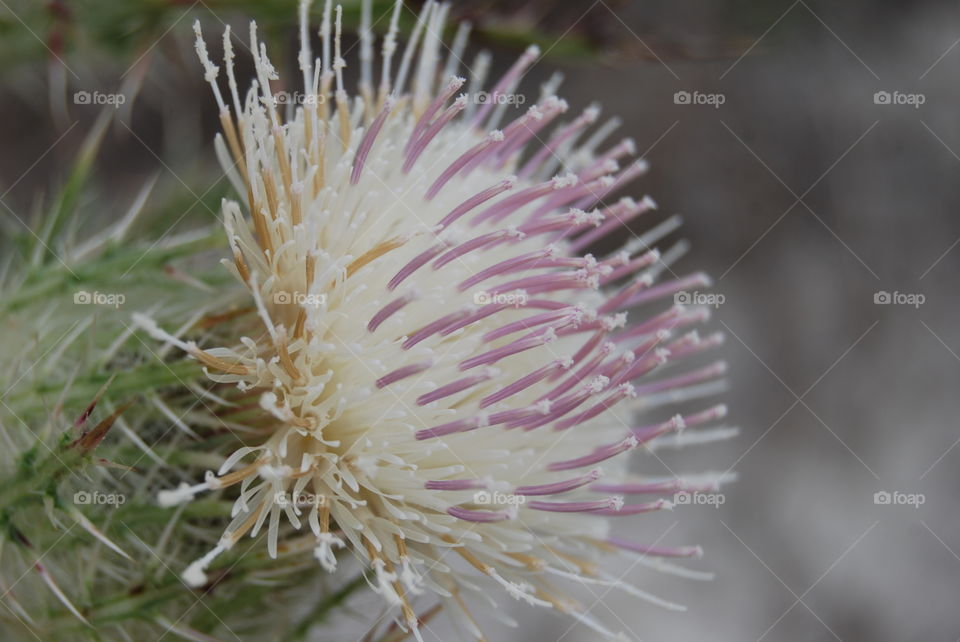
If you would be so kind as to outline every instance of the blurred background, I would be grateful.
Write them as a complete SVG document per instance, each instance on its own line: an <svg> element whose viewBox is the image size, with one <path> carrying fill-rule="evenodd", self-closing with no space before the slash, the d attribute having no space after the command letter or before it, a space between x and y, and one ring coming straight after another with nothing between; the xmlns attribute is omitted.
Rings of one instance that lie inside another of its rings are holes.
<svg viewBox="0 0 960 642"><path fill-rule="evenodd" d="M653 167L629 192L654 196L661 208L635 229L680 212L692 249L674 269L679 274L706 269L723 299L712 324L728 336L723 353L730 366L729 419L742 430L735 440L663 454L663 461L678 472L735 470L739 481L725 488L722 506L678 506L674 512L620 522L634 538L704 546L705 558L690 566L717 574L712 583L674 578L625 564L621 570L638 586L689 606L688 613L670 613L600 589L591 613L643 641L706 640L957 640L960 635L960 473L960 329L956 278L960 256L960 6L951 2L701 1L587 1L454 3L453 18L475 23L471 50L489 49L496 69L505 69L528 40L537 41L544 53L520 86L530 96L557 70L566 76L560 92L575 114L594 101L623 121L615 137L630 136ZM281 70L295 70L294 2L209 1L47 2L0 0L0 234L28 220L65 174L99 113L115 106L96 104L95 92L126 96L113 115L84 206L105 220L121 216L144 182L157 178L156 200L165 209L157 234L176 233L210 222L227 185L214 159L215 106L193 53L190 23L198 17L213 41L227 22L242 35L248 17L258 17ZM525 624L517 631L486 623L492 640L586 640L594 636L564 619L517 609ZM637 472L663 475L665 466L652 457L638 461ZM450 632L440 617L427 639L449 639ZM353 608L360 623L373 603L362 599ZM346 3L345 15L356 23L356 3ZM250 61L239 51L242 78ZM375 3L375 20L390 3Z"/></svg>

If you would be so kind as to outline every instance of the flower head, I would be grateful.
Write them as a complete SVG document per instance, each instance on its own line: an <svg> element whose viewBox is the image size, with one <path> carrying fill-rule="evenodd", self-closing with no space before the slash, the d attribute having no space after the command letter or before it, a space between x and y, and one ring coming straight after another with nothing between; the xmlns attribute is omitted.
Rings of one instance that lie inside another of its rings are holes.
<svg viewBox="0 0 960 642"><path fill-rule="evenodd" d="M340 7L323 9L321 57L312 54L302 2L300 63L304 83L296 101L274 90L275 71L251 24L250 41L257 77L242 96L234 75L231 34L224 33L226 99L197 24L197 50L219 105L224 135L216 140L219 154L243 201L223 203L223 216L233 258L226 264L249 290L256 312L231 326L239 333L231 344L206 349L167 333L145 316L138 320L156 336L182 348L202 363L213 381L234 386L260 404L259 440L233 453L201 483L161 493L165 505L186 501L199 491L240 485L232 518L216 547L185 570L185 581L203 585L210 562L242 537L266 529L268 551L276 556L279 540L309 535L318 565L333 573L342 549L364 561L375 590L400 611L403 626L420 637L413 599L426 592L441 600L470 635L480 635L462 593L501 594L572 615L606 637L617 637L572 597L586 583L613 585L660 605L676 607L601 570L600 557L620 551L653 558L694 556L699 548L646 545L612 535L615 519L671 507L667 500L635 501L633 497L697 489L697 480L631 477L626 470L630 452L668 442L682 430L721 419L722 405L640 426L637 411L710 393L724 365L688 368L682 362L721 341L684 331L709 316L704 308L666 304L678 292L709 285L703 274L658 281L682 248L661 254L652 247L677 226L673 218L608 255L584 254L588 247L655 207L651 198L604 200L647 170L629 139L597 152L610 126L587 135L599 115L595 106L568 117L568 104L546 87L541 98L522 112L507 100L540 52L531 47L483 94L485 59L460 78L464 31L445 60L441 34L448 7L428 2L396 66L398 1L382 46L380 82L374 87L369 5L365 3L358 92L351 97L344 82Z"/></svg>

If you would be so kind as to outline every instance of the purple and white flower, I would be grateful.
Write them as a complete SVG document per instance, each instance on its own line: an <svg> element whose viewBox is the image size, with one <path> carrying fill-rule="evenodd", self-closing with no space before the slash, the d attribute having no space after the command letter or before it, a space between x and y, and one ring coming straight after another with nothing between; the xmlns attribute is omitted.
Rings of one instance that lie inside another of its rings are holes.
<svg viewBox="0 0 960 642"><path fill-rule="evenodd" d="M690 328L709 319L709 308L671 305L676 292L710 285L703 273L676 277L670 268L685 246L659 252L655 247L678 223L671 218L609 254L585 253L597 240L628 233L627 225L657 207L651 198L606 200L648 169L629 139L603 147L616 123L598 126L596 106L572 116L550 82L526 111L494 98L514 91L540 52L531 46L489 90L483 102L468 99L486 85L486 54L468 68L461 62L467 29L463 28L448 51L440 38L449 6L428 1L402 54L397 48L398 1L382 44L379 81L375 81L369 1L364 3L357 92L351 96L343 78L341 7L323 11L321 56L311 52L306 2L301 2L301 102L275 100L276 73L252 23L249 38L257 75L244 94L235 79L231 33L224 33L226 92L196 24L197 50L220 109L223 131L215 146L241 200L223 202L223 217L233 258L224 263L249 290L256 310L230 345L204 348L164 331L146 316L136 317L155 337L184 349L204 365L211 379L254 395L263 411L262 440L236 451L201 483L161 493L165 506L187 501L200 491L240 485L231 520L216 547L184 571L185 581L202 586L209 564L242 537L266 529L268 552L275 557L281 539L310 536L318 564L333 573L342 548L368 565L375 590L399 609L401 625L421 639L414 601L426 593L441 602L467 637L483 637L468 605L494 601L498 592L571 615L607 638L620 638L574 597L587 583L614 586L666 608L683 608L639 589L603 568L603 557L627 553L662 571L697 576L665 559L699 556L696 546L662 546L626 538L616 520L672 506L661 495L714 488L723 476L637 476L627 471L631 452L681 443L680 431L690 430L693 443L726 436L724 407L690 402L721 390L725 365L687 363L722 342L720 334L701 337ZM279 500L306 493L318 499L311 505ZM678 402L692 407L686 415L660 409Z"/></svg>

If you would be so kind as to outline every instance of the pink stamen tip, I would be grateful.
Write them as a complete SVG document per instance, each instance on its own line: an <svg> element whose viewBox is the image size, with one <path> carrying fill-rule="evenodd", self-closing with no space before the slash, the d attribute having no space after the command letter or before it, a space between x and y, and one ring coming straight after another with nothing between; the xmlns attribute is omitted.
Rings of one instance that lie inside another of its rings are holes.
<svg viewBox="0 0 960 642"><path fill-rule="evenodd" d="M427 481L424 486L427 490L442 490L457 491L483 489L489 487L489 480L481 479L458 479L456 480L441 480Z"/></svg>
<svg viewBox="0 0 960 642"><path fill-rule="evenodd" d="M491 379L495 377L497 373L496 369L490 369L490 371L477 375L465 377L440 387L433 391L422 395L417 400L417 404L423 406L446 397L466 390L478 384Z"/></svg>
<svg viewBox="0 0 960 642"><path fill-rule="evenodd" d="M510 236L511 232L508 230L497 230L479 236L460 244L439 257L432 264L434 270L441 268L448 263L466 254L483 248L486 246L497 243Z"/></svg>
<svg viewBox="0 0 960 642"><path fill-rule="evenodd" d="M424 112L416 124L404 149L404 155L408 154L411 148L420 137L436 113L443 105L464 83L465 79L461 77L451 77L444 90L430 104Z"/></svg>
<svg viewBox="0 0 960 642"><path fill-rule="evenodd" d="M531 430L550 423L574 410L595 394L595 387L591 385L584 385L577 391L565 397L551 401L549 414L537 419L532 420L529 418L508 424L507 427L512 428L523 426L524 430Z"/></svg>
<svg viewBox="0 0 960 642"><path fill-rule="evenodd" d="M614 509L618 504L622 506L623 501L622 498L609 498L593 501L569 502L549 502L537 500L531 501L525 504L529 509L554 512L601 512L607 510Z"/></svg>
<svg viewBox="0 0 960 642"><path fill-rule="evenodd" d="M469 312L465 310L459 310L444 316L423 327L406 339L402 345L403 350L408 350L428 338L439 332L449 325L467 316Z"/></svg>
<svg viewBox="0 0 960 642"><path fill-rule="evenodd" d="M635 504L621 505L619 509L611 510L602 510L598 512L603 515L620 516L625 516L641 514L671 508L672 504L662 499L651 502Z"/></svg>
<svg viewBox="0 0 960 642"><path fill-rule="evenodd" d="M447 508L447 513L456 518L466 521L478 523L488 523L512 520L516 517L516 511L515 507L509 509L498 511L491 511L464 509L458 506Z"/></svg>
<svg viewBox="0 0 960 642"><path fill-rule="evenodd" d="M473 161L482 156L484 152L495 147L504 140L503 133L498 130L494 130L484 138L484 140L474 146L459 157L444 170L427 191L425 197L428 201L433 199L446 183ZM511 182L509 188L514 187Z"/></svg>
<svg viewBox="0 0 960 642"><path fill-rule="evenodd" d="M417 270L434 258L447 248L446 244L440 243L419 254L403 267L391 280L386 287L390 290L393 290Z"/></svg>
<svg viewBox="0 0 960 642"><path fill-rule="evenodd" d="M509 177L469 198L455 208L440 221L439 225L445 228L478 206L503 192L511 190L516 185L516 181L513 177Z"/></svg>
<svg viewBox="0 0 960 642"><path fill-rule="evenodd" d="M483 335L484 342L490 342L516 332L530 329L543 324L552 323L570 318L578 313L576 309L572 307L555 311L545 312L512 322L501 327L490 331Z"/></svg>
<svg viewBox="0 0 960 642"><path fill-rule="evenodd" d="M678 479L666 481L654 482L620 483L600 483L591 485L589 490L600 493L643 494L674 493L692 489L693 485L688 484ZM697 489L702 488L712 490L715 485L706 484L708 485L697 486Z"/></svg>
<svg viewBox="0 0 960 642"><path fill-rule="evenodd" d="M655 438L674 431L682 430L685 426L683 417L676 415L669 420L660 424L634 429L632 431L639 443L647 443Z"/></svg>
<svg viewBox="0 0 960 642"><path fill-rule="evenodd" d="M726 363L721 361L708 366L676 377L665 379L641 386L637 386L637 393L643 395L648 395L666 390L682 388L693 385L718 377L722 376L726 373L727 369Z"/></svg>
<svg viewBox="0 0 960 642"><path fill-rule="evenodd" d="M487 420L485 416L478 415L444 424L430 428L415 432L415 440L425 440L462 432L466 432L474 430L487 424Z"/></svg>
<svg viewBox="0 0 960 642"><path fill-rule="evenodd" d="M635 436L631 435L625 439L617 443L599 447L594 452L575 459L551 463L547 466L547 470L553 471L568 470L598 463L633 449L639 444Z"/></svg>
<svg viewBox="0 0 960 642"><path fill-rule="evenodd" d="M599 109L595 107L589 107L574 121L552 136L550 140L532 157L527 162L519 172L521 178L528 177L538 169L550 155L554 154L559 146L565 141L569 139L586 126L595 122L599 114Z"/></svg>
<svg viewBox="0 0 960 642"><path fill-rule="evenodd" d="M565 430L573 426L586 422L611 408L616 404L626 398L632 398L636 396L635 389L630 383L617 385L615 392L592 407L585 411L573 417L564 420L557 423L555 427L556 430ZM633 441L631 448L636 446L636 439L632 436L627 439Z"/></svg>
<svg viewBox="0 0 960 642"><path fill-rule="evenodd" d="M557 253L556 247L549 246L548 248L534 251L502 261L471 276L458 285L459 291L464 291L488 279L498 275L520 270L538 269L554 266L548 259Z"/></svg>
<svg viewBox="0 0 960 642"><path fill-rule="evenodd" d="M579 488L600 478L601 474L600 469L594 469L588 473L568 480L538 485L524 486L519 486L514 490L514 494L528 496L540 496L564 493Z"/></svg>
<svg viewBox="0 0 960 642"><path fill-rule="evenodd" d="M489 351L461 362L459 368L463 371L482 365L490 365L515 354L544 345L556 340L556 331L552 328L547 328L546 332L540 335L518 339L509 344Z"/></svg>
<svg viewBox="0 0 960 642"><path fill-rule="evenodd" d="M554 189L552 182L548 182L526 188L495 203L471 219L470 224L477 225L488 220L496 222L506 217L520 207L549 193Z"/></svg>
<svg viewBox="0 0 960 642"><path fill-rule="evenodd" d="M660 261L661 257L659 250L655 248L640 256L626 262L612 270L610 274L601 279L602 286L627 276L633 274L639 270L655 264ZM652 286L654 280L651 274L647 280L647 287Z"/></svg>
<svg viewBox="0 0 960 642"><path fill-rule="evenodd" d="M498 98L523 72L540 54L539 46L531 45L515 62L511 67L494 86L491 92L491 99L484 103L473 118L472 125L478 127L484 122L489 114Z"/></svg>
<svg viewBox="0 0 960 642"><path fill-rule="evenodd" d="M564 394L589 376L594 373L609 353L605 349L608 344L605 343L597 354L588 362L582 366L553 390L542 397L548 399L555 399Z"/></svg>
<svg viewBox="0 0 960 642"><path fill-rule="evenodd" d="M674 558L693 557L702 557L703 553L702 548L698 546L670 547L657 547L645 545L627 540L619 537L611 537L606 540L608 544L623 549L639 553L645 556L670 557Z"/></svg>
<svg viewBox="0 0 960 642"><path fill-rule="evenodd" d="M567 102L554 96L546 98L542 105L533 105L525 116L518 119L505 131L508 142L497 151L497 158L496 167L501 168L518 152L526 146L532 138L545 128L560 114L565 112L568 107Z"/></svg>
<svg viewBox="0 0 960 642"><path fill-rule="evenodd" d="M666 282L643 291L636 295L625 303L623 307L634 307L655 300L676 294L678 292L691 289L711 287L711 280L705 273L697 273L682 278Z"/></svg>
<svg viewBox="0 0 960 642"><path fill-rule="evenodd" d="M394 100L388 96L385 102L384 106L380 113L374 120L361 141L356 154L351 175L351 184L356 185L359 181L366 159L372 147L375 140L394 105Z"/></svg>
<svg viewBox="0 0 960 642"><path fill-rule="evenodd" d="M376 386L381 389L395 382L424 371L432 367L433 363L431 360L422 362L402 367L387 374L380 378L376 382Z"/></svg>
<svg viewBox="0 0 960 642"><path fill-rule="evenodd" d="M378 327L395 313L412 301L416 299L416 295L411 293L395 299L386 305L373 316L367 325L368 332L374 333Z"/></svg>
<svg viewBox="0 0 960 642"><path fill-rule="evenodd" d="M563 371L566 361L562 360L557 360L540 368L525 376L520 378L498 391L482 399L479 404L479 408L485 408L516 394L537 383L555 372Z"/></svg>
<svg viewBox="0 0 960 642"><path fill-rule="evenodd" d="M467 96L461 95L455 100L453 104L444 111L427 129L416 143L412 145L402 168L404 174L408 173L416 161L440 131L445 126L461 111L467 106Z"/></svg>
<svg viewBox="0 0 960 642"><path fill-rule="evenodd" d="M684 306L676 305L666 311L657 315L645 322L639 324L626 331L615 336L614 340L619 343L638 337L642 337L661 332L668 332L673 329L679 329L692 324L706 321L709 317L709 311L705 308L690 310Z"/></svg>
<svg viewBox="0 0 960 642"><path fill-rule="evenodd" d="M633 202L632 199L609 208L609 217L605 223L575 239L571 244L570 251L576 253L609 234L619 227L626 229L629 223L638 216L655 208L656 204L648 197L644 197L640 203Z"/></svg>

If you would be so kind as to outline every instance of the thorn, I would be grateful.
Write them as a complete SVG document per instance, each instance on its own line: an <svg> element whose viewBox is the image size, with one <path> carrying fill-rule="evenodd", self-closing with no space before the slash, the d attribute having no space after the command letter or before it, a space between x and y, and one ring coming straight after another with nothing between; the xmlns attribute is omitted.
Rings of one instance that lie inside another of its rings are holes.
<svg viewBox="0 0 960 642"><path fill-rule="evenodd" d="M113 374L108 380L98 391L95 395L93 399L84 411L74 423L74 427L78 428L85 424L87 420L92 413L101 398L115 378L117 374Z"/></svg>
<svg viewBox="0 0 960 642"><path fill-rule="evenodd" d="M85 431L74 441L70 445L71 448L76 448L84 454L88 454L100 444L118 417L131 406L133 405L134 401L129 401L117 409L99 423L91 430ZM88 410L92 410L92 406Z"/></svg>

